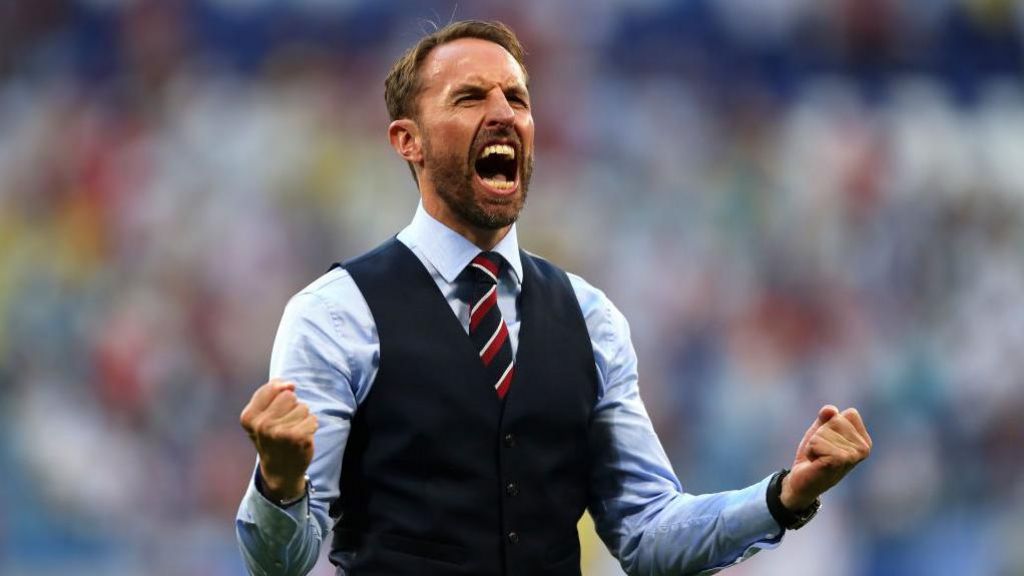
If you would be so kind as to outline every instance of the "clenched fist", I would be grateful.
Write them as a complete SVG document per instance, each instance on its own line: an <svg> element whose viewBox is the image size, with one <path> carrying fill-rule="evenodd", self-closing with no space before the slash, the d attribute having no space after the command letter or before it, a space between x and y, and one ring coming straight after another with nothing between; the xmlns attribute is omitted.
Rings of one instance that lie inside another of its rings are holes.
<svg viewBox="0 0 1024 576"><path fill-rule="evenodd" d="M872 441L857 410L852 407L841 412L834 406L828 405L821 408L815 421L806 432L797 450L791 473L784 478L780 498L784 506L793 512L807 509L818 496L836 484L855 466L870 455Z"/></svg>
<svg viewBox="0 0 1024 576"><path fill-rule="evenodd" d="M267 497L278 502L300 498L305 490L305 473L312 459L314 434L318 426L316 417L309 412L308 406L298 400L294 392L296 384L278 379L273 379L257 389L241 414L240 421L257 449L260 462L260 472Z"/></svg>

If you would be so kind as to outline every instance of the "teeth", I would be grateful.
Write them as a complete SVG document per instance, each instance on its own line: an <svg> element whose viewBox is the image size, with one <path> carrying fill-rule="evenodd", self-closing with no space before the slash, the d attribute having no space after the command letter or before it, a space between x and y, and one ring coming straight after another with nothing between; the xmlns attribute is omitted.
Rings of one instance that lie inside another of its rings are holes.
<svg viewBox="0 0 1024 576"><path fill-rule="evenodd" d="M482 181L487 185L495 189L500 190L510 190L517 184L513 181L507 181L488 178Z"/></svg>
<svg viewBox="0 0 1024 576"><path fill-rule="evenodd" d="M515 159L515 150L512 146L504 144L493 144L484 148L479 157L484 158L491 155L501 155L511 159Z"/></svg>

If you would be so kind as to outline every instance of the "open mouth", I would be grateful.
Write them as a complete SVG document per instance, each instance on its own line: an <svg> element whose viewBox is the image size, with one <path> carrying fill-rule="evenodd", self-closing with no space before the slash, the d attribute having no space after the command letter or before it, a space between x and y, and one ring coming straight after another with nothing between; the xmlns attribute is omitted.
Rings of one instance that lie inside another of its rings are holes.
<svg viewBox="0 0 1024 576"><path fill-rule="evenodd" d="M474 164L475 171L485 186L498 193L508 193L516 189L518 169L517 156L515 148L511 144L495 143L486 146L482 149Z"/></svg>

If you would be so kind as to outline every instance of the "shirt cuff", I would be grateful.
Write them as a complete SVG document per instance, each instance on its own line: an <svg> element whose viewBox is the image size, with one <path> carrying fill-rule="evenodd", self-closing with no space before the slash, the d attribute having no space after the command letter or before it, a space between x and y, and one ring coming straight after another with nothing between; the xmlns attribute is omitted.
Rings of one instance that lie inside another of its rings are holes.
<svg viewBox="0 0 1024 576"><path fill-rule="evenodd" d="M723 515L727 528L727 533L735 534L737 538L750 543L738 557L723 565L699 572L696 576L707 576L745 561L762 550L776 548L781 542L785 533L771 514L767 505L766 495L772 476L768 476L760 482L737 492L734 504L727 507Z"/></svg>
<svg viewBox="0 0 1024 576"><path fill-rule="evenodd" d="M309 519L309 497L307 492L300 500L285 508L278 505L262 494L258 488L259 472L257 471L250 482L245 498L251 519L255 524L261 527L266 537L276 545L284 546L290 543Z"/></svg>
<svg viewBox="0 0 1024 576"><path fill-rule="evenodd" d="M768 476L758 483L738 491L734 503L727 508L724 515L727 529L727 533L740 535L745 540L750 542L778 544L785 532L770 513L767 504L767 492L772 476Z"/></svg>

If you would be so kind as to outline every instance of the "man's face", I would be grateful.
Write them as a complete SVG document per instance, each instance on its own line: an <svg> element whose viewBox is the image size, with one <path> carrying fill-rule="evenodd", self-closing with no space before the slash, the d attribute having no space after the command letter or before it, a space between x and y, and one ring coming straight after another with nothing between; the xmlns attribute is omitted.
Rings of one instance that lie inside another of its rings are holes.
<svg viewBox="0 0 1024 576"><path fill-rule="evenodd" d="M417 122L422 140L423 162L419 180L425 203L440 200L443 221L457 229L466 225L485 230L498 230L513 223L524 205L533 165L533 144L534 126L523 71L512 55L499 45L481 39L465 38L439 46L429 54L422 67L422 88L417 101L418 107Z"/></svg>

